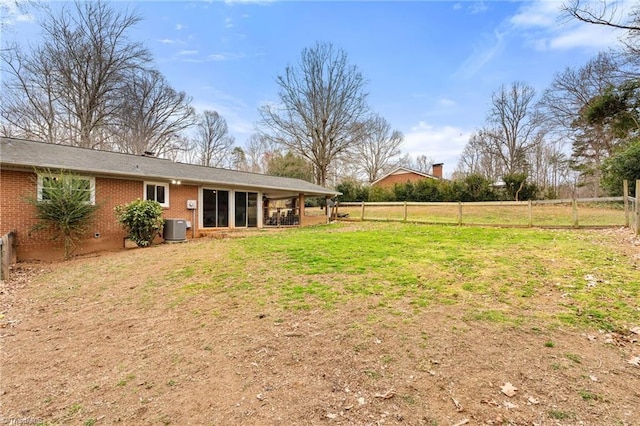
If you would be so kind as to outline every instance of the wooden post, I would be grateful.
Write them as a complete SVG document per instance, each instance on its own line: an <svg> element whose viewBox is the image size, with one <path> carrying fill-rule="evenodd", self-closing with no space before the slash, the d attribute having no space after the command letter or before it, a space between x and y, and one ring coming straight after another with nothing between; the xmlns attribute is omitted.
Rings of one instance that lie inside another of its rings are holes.
<svg viewBox="0 0 640 426"><path fill-rule="evenodd" d="M299 214L298 222L300 227L304 226L304 222L303 224L305 213L305 197L304 193L299 193L298 200L298 216Z"/></svg>
<svg viewBox="0 0 640 426"><path fill-rule="evenodd" d="M360 202L362 203L361 208L361 220L364 221L365 213L365 203L364 201Z"/></svg>
<svg viewBox="0 0 640 426"><path fill-rule="evenodd" d="M15 246L16 242L15 241L15 231L12 231L0 237L0 281L9 279L10 269L10 265L17 261Z"/></svg>
<svg viewBox="0 0 640 426"><path fill-rule="evenodd" d="M407 203L405 200L404 205L404 220L406 223L407 219Z"/></svg>
<svg viewBox="0 0 640 426"><path fill-rule="evenodd" d="M640 235L640 208L639 204L640 194L640 179L638 179L637 181L636 179L635 201L635 231L636 235Z"/></svg>
<svg viewBox="0 0 640 426"><path fill-rule="evenodd" d="M532 200L528 200L528 227L532 227L533 225L532 205Z"/></svg>
<svg viewBox="0 0 640 426"><path fill-rule="evenodd" d="M458 204L458 225L461 226L462 224L462 208L463 206L461 201L459 201Z"/></svg>
<svg viewBox="0 0 640 426"><path fill-rule="evenodd" d="M3 235L0 239L0 281L8 280L9 276L9 265L7 253L8 253L8 247L5 247L5 238Z"/></svg>
<svg viewBox="0 0 640 426"><path fill-rule="evenodd" d="M333 209L333 205L330 209L329 206L330 196L325 196L325 205L326 221L327 225L329 222L330 224L332 211Z"/></svg>
<svg viewBox="0 0 640 426"><path fill-rule="evenodd" d="M626 180L623 180L623 197L624 201L625 223L625 227L629 228L630 220L629 214L628 185L628 180L624 179Z"/></svg>
<svg viewBox="0 0 640 426"><path fill-rule="evenodd" d="M573 225L574 227L578 227L579 226L578 213L577 201L574 197L572 205L573 221Z"/></svg>

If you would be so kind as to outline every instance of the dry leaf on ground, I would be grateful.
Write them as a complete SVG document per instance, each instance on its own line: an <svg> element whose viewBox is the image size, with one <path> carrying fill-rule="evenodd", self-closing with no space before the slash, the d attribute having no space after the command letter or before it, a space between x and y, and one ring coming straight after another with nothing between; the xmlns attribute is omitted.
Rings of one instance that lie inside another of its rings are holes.
<svg viewBox="0 0 640 426"><path fill-rule="evenodd" d="M501 392L507 396L510 397L514 396L516 392L518 389L511 384L510 382L506 382L501 388Z"/></svg>

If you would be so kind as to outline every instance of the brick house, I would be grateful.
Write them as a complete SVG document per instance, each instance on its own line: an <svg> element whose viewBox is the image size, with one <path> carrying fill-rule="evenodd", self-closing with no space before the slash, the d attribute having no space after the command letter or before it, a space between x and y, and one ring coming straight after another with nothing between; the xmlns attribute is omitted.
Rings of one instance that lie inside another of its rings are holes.
<svg viewBox="0 0 640 426"><path fill-rule="evenodd" d="M436 179L443 180L443 163L440 163L432 165L432 174L429 174L403 167L398 167L389 173L371 183L372 186L387 187L393 187L394 184L401 184L409 182L414 182L425 179Z"/></svg>
<svg viewBox="0 0 640 426"><path fill-rule="evenodd" d="M165 159L65 146L12 138L0 138L0 236L15 230L18 260L48 260L62 257L62 247L41 232L33 233L28 232L35 225L34 207L26 201L26 197L41 197L51 175L61 171L72 173L77 179L86 180L91 202L99 205L98 213L89 233L76 250L76 254L123 248L126 242L126 234L115 219L114 207L138 199L154 199L163 206L165 218L183 219L187 224L186 238L195 238L226 230L260 228L271 225L291 225L304 226L328 222L326 216L306 216L304 206L305 197L334 197L338 192L301 180L173 162ZM286 217L284 211L270 209L276 200L287 200Z"/></svg>

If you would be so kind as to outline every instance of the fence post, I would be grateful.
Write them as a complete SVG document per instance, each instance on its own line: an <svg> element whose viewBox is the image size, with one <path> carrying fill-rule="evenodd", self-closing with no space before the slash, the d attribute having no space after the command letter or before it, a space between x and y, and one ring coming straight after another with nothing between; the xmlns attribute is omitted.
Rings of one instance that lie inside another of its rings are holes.
<svg viewBox="0 0 640 426"><path fill-rule="evenodd" d="M15 231L11 231L6 234L0 237L0 281L9 279L10 269L10 265L16 262L15 241Z"/></svg>
<svg viewBox="0 0 640 426"><path fill-rule="evenodd" d="M404 219L405 223L407 220L407 215L408 217L407 212L408 214L407 209L407 203L408 202L404 201Z"/></svg>
<svg viewBox="0 0 640 426"><path fill-rule="evenodd" d="M573 219L573 226L575 227L579 227L578 214L577 200L574 197L572 205Z"/></svg>
<svg viewBox="0 0 640 426"><path fill-rule="evenodd" d="M0 237L0 281L5 281L3 280L8 279L8 263L9 262L5 263L6 256L5 255L5 250L6 250L4 242L4 237Z"/></svg>
<svg viewBox="0 0 640 426"><path fill-rule="evenodd" d="M362 203L361 208L361 220L364 221L365 213L365 203L364 201L360 202Z"/></svg>
<svg viewBox="0 0 640 426"><path fill-rule="evenodd" d="M533 225L532 204L532 200L528 200L528 227L532 227Z"/></svg>
<svg viewBox="0 0 640 426"><path fill-rule="evenodd" d="M636 179L635 200L635 231L636 235L640 235L640 199L640 179L638 179L637 181Z"/></svg>
<svg viewBox="0 0 640 426"><path fill-rule="evenodd" d="M628 189L628 182L625 178L625 180L623 180L623 198L624 202L625 222L625 227L629 228L630 221L629 214L629 210Z"/></svg>
<svg viewBox="0 0 640 426"><path fill-rule="evenodd" d="M463 206L461 201L459 201L458 204L458 225L461 226L462 224L462 206Z"/></svg>

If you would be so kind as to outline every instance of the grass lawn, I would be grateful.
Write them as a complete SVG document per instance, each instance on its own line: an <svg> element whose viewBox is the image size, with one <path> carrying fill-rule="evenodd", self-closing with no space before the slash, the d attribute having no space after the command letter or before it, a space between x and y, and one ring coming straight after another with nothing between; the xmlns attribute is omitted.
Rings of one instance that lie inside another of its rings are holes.
<svg viewBox="0 0 640 426"><path fill-rule="evenodd" d="M478 206L473 203L464 203L463 208L463 224L503 225L508 226L527 226L529 222L529 213L527 205L505 206ZM578 203L577 213L579 226L589 227L600 226L624 226L626 221L623 206L619 203L596 204L592 203ZM407 221L449 224L458 224L459 209L456 204L428 205L407 205ZM532 208L532 222L534 226L545 227L573 227L573 211L571 203L565 204L534 204ZM404 205L396 206L365 206L365 219L374 220L385 220L400 221L404 219ZM349 214L350 219L360 220L362 212L361 206L339 206L339 212Z"/></svg>
<svg viewBox="0 0 640 426"><path fill-rule="evenodd" d="M243 238L201 240L87 257L50 265L23 265L43 271L12 283L0 293L5 311L0 315L3 418L34 420L38 424L326 424L401 424L422 425L487 424L634 424L640 402L640 369L631 362L640 354L640 348L630 329L640 326L640 250L627 230L556 230L483 228L387 223L356 222L309 228L265 231ZM519 389L508 397L501 389L509 383Z"/></svg>

